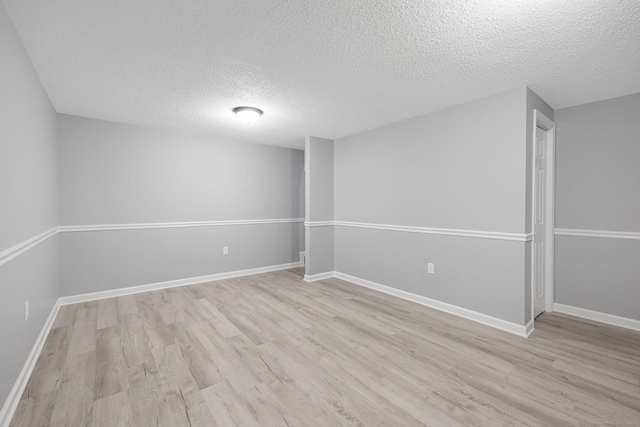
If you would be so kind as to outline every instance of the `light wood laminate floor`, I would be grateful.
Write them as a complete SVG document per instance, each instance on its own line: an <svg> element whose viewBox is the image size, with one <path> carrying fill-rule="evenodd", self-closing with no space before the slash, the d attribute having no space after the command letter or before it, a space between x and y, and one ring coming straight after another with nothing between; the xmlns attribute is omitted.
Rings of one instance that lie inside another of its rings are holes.
<svg viewBox="0 0 640 427"><path fill-rule="evenodd" d="M12 426L304 426L513 426L640 425L640 333L555 314L543 314L536 322L536 329L529 340L335 279L312 283L303 282L301 268L66 306L61 309L14 417Z"/></svg>

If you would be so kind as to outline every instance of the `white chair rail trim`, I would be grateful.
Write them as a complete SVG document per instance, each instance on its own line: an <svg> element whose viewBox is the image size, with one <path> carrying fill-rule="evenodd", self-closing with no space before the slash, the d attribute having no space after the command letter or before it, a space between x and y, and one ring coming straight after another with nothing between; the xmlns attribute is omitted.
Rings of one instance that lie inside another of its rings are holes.
<svg viewBox="0 0 640 427"><path fill-rule="evenodd" d="M6 263L32 248L43 242L53 235L57 234L58 231L57 226L30 238L24 241L5 250L0 252L0 266Z"/></svg>
<svg viewBox="0 0 640 427"><path fill-rule="evenodd" d="M640 240L640 232L613 231L601 230L573 229L558 228L554 228L554 235L572 236L585 237L608 238L619 239Z"/></svg>
<svg viewBox="0 0 640 427"><path fill-rule="evenodd" d="M454 236L461 237L479 238L511 241L526 242L531 241L533 237L533 233L512 233L472 230L436 228L413 226L394 225L356 222L340 221L308 221L304 223L306 227L312 227L335 226L372 229L401 232Z"/></svg>
<svg viewBox="0 0 640 427"><path fill-rule="evenodd" d="M284 219L267 219L245 220L209 221L179 222L153 223L112 224L85 225L63 226L58 227L60 232L104 231L117 230L144 229L169 228L200 227L221 226L244 225L276 224L285 223L300 223L304 222L304 218L286 218Z"/></svg>
<svg viewBox="0 0 640 427"><path fill-rule="evenodd" d="M244 225L276 224L293 223L303 223L305 218L286 218L282 219L231 220L221 221L174 222L160 223L109 224L60 226L54 227L0 252L0 266L6 263L36 246L58 233L100 231L124 230L147 229L170 228L197 227L225 226Z"/></svg>

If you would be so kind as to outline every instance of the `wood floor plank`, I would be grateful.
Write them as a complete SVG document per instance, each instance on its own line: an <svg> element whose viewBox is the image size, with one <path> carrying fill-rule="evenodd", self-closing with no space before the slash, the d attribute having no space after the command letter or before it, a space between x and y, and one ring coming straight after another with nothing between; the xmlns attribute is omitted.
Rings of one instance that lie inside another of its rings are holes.
<svg viewBox="0 0 640 427"><path fill-rule="evenodd" d="M97 339L97 304L94 304L88 308L82 308L78 310L71 334L69 346L69 354L74 355L91 351L95 351Z"/></svg>
<svg viewBox="0 0 640 427"><path fill-rule="evenodd" d="M76 354L70 354L63 369L62 377L57 390L57 393L51 418L51 425L85 426L91 422L92 407L94 402L93 395L94 384L96 372L96 358L95 351L87 351L87 352ZM79 310L78 318L83 320L84 316L79 315L82 310Z"/></svg>
<svg viewBox="0 0 640 427"><path fill-rule="evenodd" d="M65 305L61 306L56 317L52 326L52 330L53 329L66 326L73 326L76 318L78 309L80 308L80 304L74 304L70 305Z"/></svg>
<svg viewBox="0 0 640 427"><path fill-rule="evenodd" d="M130 398L127 392L120 392L115 394L96 400L93 405L92 421L90 425L94 427L133 426L133 416Z"/></svg>
<svg viewBox="0 0 640 427"><path fill-rule="evenodd" d="M248 406L227 381L223 381L202 391L213 415L217 424L221 426L227 426L232 425L242 427L255 427L259 426L258 422L250 410Z"/></svg>
<svg viewBox="0 0 640 427"><path fill-rule="evenodd" d="M24 393L24 397L32 397L53 392L57 387L62 375L62 370L66 361L69 344L69 326L52 329L48 336L40 356L34 368Z"/></svg>
<svg viewBox="0 0 640 427"><path fill-rule="evenodd" d="M527 339L336 279L310 283L303 282L300 268L65 306L60 310L10 425L15 426L400 426L503 426L640 425L640 333L554 313L545 313L536 320L536 331Z"/></svg>
<svg viewBox="0 0 640 427"><path fill-rule="evenodd" d="M114 298L109 298L107 299L103 299L98 301L98 306L97 329L99 330L108 327L116 326L119 322L118 317L118 309L117 300Z"/></svg>
<svg viewBox="0 0 640 427"><path fill-rule="evenodd" d="M211 355L193 333L184 325L180 323L170 325L170 330L174 335L177 343L179 343L186 365L194 379L200 390L211 386L222 381L222 377Z"/></svg>
<svg viewBox="0 0 640 427"><path fill-rule="evenodd" d="M23 397L20 401L13 418L11 422L11 426L46 426L50 425L51 416L53 412L57 395L57 391L55 391L50 393L42 394L32 397Z"/></svg>

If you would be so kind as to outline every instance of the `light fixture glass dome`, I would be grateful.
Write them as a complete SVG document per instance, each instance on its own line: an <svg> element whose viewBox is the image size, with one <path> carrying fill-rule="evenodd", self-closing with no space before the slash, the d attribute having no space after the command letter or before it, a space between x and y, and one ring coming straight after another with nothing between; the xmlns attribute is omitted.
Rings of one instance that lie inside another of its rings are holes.
<svg viewBox="0 0 640 427"><path fill-rule="evenodd" d="M263 111L255 107L241 106L242 107L237 107L232 110L236 115L238 117L242 120L248 124L250 124L259 118L263 113Z"/></svg>

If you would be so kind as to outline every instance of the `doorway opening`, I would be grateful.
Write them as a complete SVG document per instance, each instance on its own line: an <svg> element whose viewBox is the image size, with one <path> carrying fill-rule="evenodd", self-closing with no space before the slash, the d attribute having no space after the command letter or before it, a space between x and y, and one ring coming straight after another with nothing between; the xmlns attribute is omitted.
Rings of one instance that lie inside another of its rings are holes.
<svg viewBox="0 0 640 427"><path fill-rule="evenodd" d="M532 181L533 189L532 218L533 230L532 253L532 302L531 306L533 319L546 311L553 311L554 291L554 201L555 179L555 123L539 111L534 109L533 148L533 177Z"/></svg>

